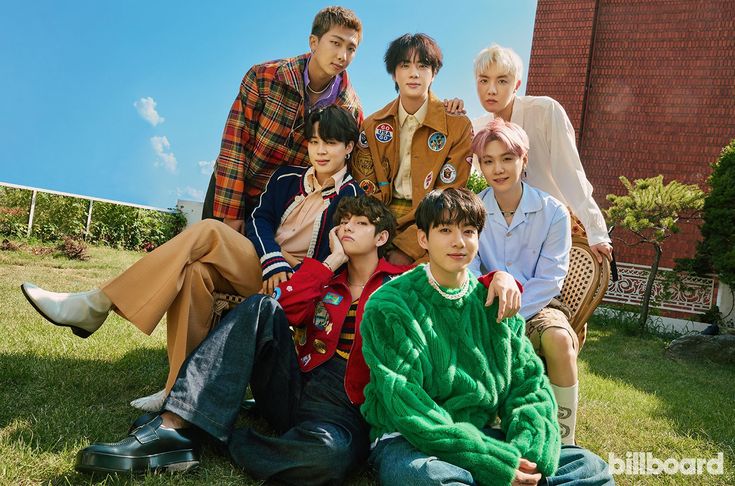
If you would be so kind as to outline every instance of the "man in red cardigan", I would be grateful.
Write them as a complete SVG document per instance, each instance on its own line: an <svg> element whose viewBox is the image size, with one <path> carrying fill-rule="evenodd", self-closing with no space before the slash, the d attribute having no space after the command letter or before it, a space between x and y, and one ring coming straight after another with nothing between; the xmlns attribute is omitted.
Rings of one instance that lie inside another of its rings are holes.
<svg viewBox="0 0 735 486"><path fill-rule="evenodd" d="M330 232L331 254L322 262L307 258L289 280L280 284L272 298L256 294L229 312L185 362L160 414L150 417L117 444L94 443L78 453L76 467L78 471L102 473L188 470L199 465L199 435L202 430L227 445L234 462L256 479L273 480L288 484L338 484L369 455L368 427L359 410L370 374L361 352L360 322L365 301L380 285L410 268L395 266L381 258L395 231L395 219L387 207L371 197L343 198L335 213L335 228ZM249 428L232 430L249 383L258 411L279 435L263 435ZM517 289L515 281L506 273L491 284L498 295Z"/></svg>

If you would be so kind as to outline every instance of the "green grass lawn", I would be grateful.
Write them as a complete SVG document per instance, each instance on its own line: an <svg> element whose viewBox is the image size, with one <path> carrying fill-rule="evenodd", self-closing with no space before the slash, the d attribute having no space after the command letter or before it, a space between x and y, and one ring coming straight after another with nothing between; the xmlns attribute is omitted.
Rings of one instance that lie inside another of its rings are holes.
<svg viewBox="0 0 735 486"><path fill-rule="evenodd" d="M89 262L75 262L49 255L36 256L24 251L0 252L0 436L0 484L91 484L90 477L73 472L75 452L95 440L115 441L122 437L131 421L139 414L127 404L131 399L160 390L166 378L165 330L162 325L149 338L114 314L96 334L85 340L73 336L69 329L56 327L43 320L26 302L19 289L20 282L31 281L51 290L70 291L87 290L112 277L140 257L138 253L91 247ZM626 452L651 452L656 458L711 458L723 451L725 458L724 476L615 476L620 485L735 485L735 369L712 364L676 363L663 357L664 340L628 336L610 319L596 318L580 359L580 403L577 441L607 460L610 452L624 459ZM200 470L191 474L102 479L101 484L257 484L210 447L205 449ZM372 484L369 473L363 473L350 484Z"/></svg>

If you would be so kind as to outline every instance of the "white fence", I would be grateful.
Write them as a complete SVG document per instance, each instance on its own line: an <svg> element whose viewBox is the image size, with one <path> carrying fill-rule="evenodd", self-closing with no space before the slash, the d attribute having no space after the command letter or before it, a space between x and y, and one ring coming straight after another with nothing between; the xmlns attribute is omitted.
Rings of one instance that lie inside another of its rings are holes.
<svg viewBox="0 0 735 486"><path fill-rule="evenodd" d="M100 202L156 211L166 213L173 213L177 211L175 210L135 204L112 200L57 191L26 186L9 183L0 181L0 186L12 188L32 191L32 196L29 211L29 215L26 235L29 236L31 235L35 211L36 197L38 192L75 198L89 201L85 229L85 234L89 234L92 218L92 211L94 202Z"/></svg>

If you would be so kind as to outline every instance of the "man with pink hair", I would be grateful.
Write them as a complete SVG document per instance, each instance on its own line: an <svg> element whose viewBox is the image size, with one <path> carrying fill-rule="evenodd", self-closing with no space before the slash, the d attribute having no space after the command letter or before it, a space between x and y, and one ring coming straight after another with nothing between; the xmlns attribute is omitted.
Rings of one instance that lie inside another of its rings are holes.
<svg viewBox="0 0 735 486"><path fill-rule="evenodd" d="M574 128L560 103L551 98L543 96L517 96L521 82L523 65L519 56L511 49L495 45L480 51L475 60L474 67L477 91L481 104L488 114L473 121L475 134L494 118L500 118L517 124L527 132L529 143L528 160L529 168L527 182L554 197L568 207L573 215L573 229L575 234L586 236L593 252L601 263L603 257L612 259L612 248L605 221L599 208L592 195L593 187L587 179L576 147Z"/></svg>
<svg viewBox="0 0 735 486"><path fill-rule="evenodd" d="M486 230L480 235L479 251L470 268L476 276L489 271L503 270L511 274L525 287L519 314L526 320L526 332L537 354L545 358L551 387L559 407L558 416L562 443L574 444L578 392L577 354L584 339L584 331L578 336L569 323L570 312L558 298L568 270L571 244L570 217L566 207L552 196L523 182L521 175L527 171L529 141L525 132L519 125L497 118L475 135L472 146L489 187L479 194L488 213Z"/></svg>

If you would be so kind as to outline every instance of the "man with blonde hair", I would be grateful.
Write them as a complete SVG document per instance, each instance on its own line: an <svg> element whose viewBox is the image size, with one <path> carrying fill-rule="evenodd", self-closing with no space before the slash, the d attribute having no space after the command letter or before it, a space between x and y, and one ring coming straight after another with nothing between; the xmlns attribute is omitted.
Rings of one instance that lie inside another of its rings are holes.
<svg viewBox="0 0 735 486"><path fill-rule="evenodd" d="M540 96L518 96L517 92L521 84L523 66L522 59L511 49L494 44L478 53L474 63L474 69L477 91L481 104L488 114L473 121L475 134L484 128L495 116L521 126L527 133L530 141L527 182L556 198L568 207L581 224L573 225L573 233L586 235L591 248L601 263L603 257L610 259L612 255L612 248L605 221L599 208L592 195L593 189L585 174L576 146L574 128L560 103L550 97Z"/></svg>

